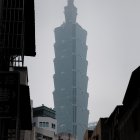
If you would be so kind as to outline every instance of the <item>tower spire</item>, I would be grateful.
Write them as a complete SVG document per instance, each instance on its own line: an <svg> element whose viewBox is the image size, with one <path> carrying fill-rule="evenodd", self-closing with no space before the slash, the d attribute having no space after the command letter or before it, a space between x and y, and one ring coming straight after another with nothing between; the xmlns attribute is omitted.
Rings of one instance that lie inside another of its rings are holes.
<svg viewBox="0 0 140 140"><path fill-rule="evenodd" d="M74 3L74 0L68 0L68 5L70 5Z"/></svg>
<svg viewBox="0 0 140 140"><path fill-rule="evenodd" d="M68 0L68 4L65 8L65 12L63 13L65 13L65 17L66 23L75 23L76 21L77 13L77 9L74 5L74 0Z"/></svg>

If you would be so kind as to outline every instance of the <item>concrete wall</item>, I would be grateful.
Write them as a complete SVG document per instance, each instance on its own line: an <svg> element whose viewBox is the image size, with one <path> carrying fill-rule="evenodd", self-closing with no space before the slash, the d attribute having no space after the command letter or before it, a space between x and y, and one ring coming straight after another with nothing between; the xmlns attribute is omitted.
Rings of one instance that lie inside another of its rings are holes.
<svg viewBox="0 0 140 140"><path fill-rule="evenodd" d="M42 137L42 140L43 140L43 135L44 137L48 137L52 139L53 140L55 140L55 133L52 131L51 131L41 128L34 127L35 138L32 140L39 140L37 138L37 134L41 134L40 137Z"/></svg>

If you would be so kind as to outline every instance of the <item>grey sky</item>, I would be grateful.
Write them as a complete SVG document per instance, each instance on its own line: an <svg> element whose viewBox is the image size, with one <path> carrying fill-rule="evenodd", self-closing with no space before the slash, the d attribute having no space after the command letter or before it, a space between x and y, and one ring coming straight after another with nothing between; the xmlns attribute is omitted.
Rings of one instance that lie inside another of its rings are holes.
<svg viewBox="0 0 140 140"><path fill-rule="evenodd" d="M89 104L90 116L89 121L97 121L99 117L105 117L110 115L116 105L121 103L126 90L129 79L132 71L140 65L140 1L138 0L75 0L75 4L78 9L78 14L77 21L88 33L87 39L88 51L88 72L87 74L89 78L88 88L89 96ZM34 102L34 106L38 106L44 104L50 107L53 107L53 100L52 93L54 89L53 81L54 67L53 68L54 50L53 46L54 44L54 28L60 26L64 21L64 15L63 13L67 0L35 0L36 20L36 42L37 54L36 58L26 58L25 64L28 66L29 77L29 81L31 96Z"/></svg>

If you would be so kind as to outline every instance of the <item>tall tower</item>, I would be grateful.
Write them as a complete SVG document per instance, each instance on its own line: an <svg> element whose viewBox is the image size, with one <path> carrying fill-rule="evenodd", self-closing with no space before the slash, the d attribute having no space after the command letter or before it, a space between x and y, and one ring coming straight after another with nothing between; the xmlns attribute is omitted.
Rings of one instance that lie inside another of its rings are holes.
<svg viewBox="0 0 140 140"><path fill-rule="evenodd" d="M87 110L88 98L87 88L88 78L86 74L87 74L87 65L88 63L86 59L87 51L86 40L87 32L77 23L76 22L77 13L77 9L74 5L74 0L68 0L68 4L65 8L65 23L55 29L55 43L54 47L55 51L54 68L55 66L54 82L55 90L53 94L54 98L54 103L56 112L56 116L58 123L58 133L64 132L73 134L78 140L82 140L86 127L87 129L89 111Z"/></svg>

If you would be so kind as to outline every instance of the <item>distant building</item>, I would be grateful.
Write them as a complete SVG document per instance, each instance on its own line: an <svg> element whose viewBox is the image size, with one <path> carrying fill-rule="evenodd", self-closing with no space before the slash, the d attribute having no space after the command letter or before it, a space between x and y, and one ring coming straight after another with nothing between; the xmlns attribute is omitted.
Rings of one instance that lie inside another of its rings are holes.
<svg viewBox="0 0 140 140"><path fill-rule="evenodd" d="M58 133L69 133L76 137L76 139L81 140L82 140L85 132L88 127L88 121L89 111L87 110L88 100L87 86L88 82L87 71L87 67L88 63L86 59L87 53L87 47L86 42L87 32L77 23L76 22L77 13L77 9L74 5L74 0L68 0L68 4L65 8L65 23L64 23L59 27L55 29L55 41L56 41L54 45L55 52L54 67L55 67L54 82L55 90L53 94L54 98L54 103L56 112L56 116L58 123Z"/></svg>
<svg viewBox="0 0 140 140"><path fill-rule="evenodd" d="M97 124L97 122L90 122L88 125L88 130L94 130Z"/></svg>
<svg viewBox="0 0 140 140"><path fill-rule="evenodd" d="M55 138L56 132L57 134L57 121L56 119L55 112L54 110L43 105L42 106L34 108L33 109L33 121L34 135L35 139L33 140L54 140Z"/></svg>

